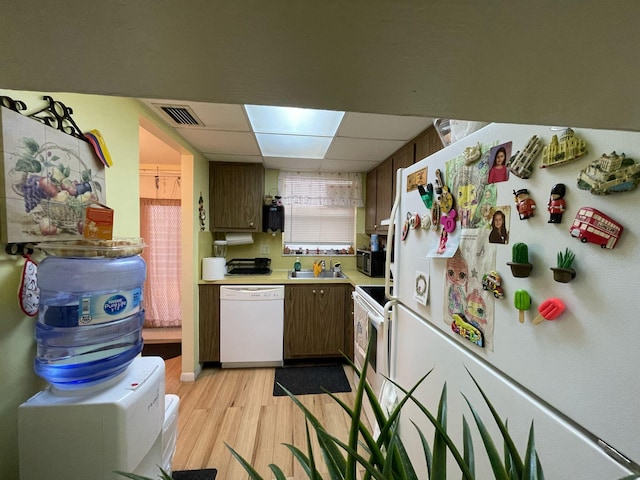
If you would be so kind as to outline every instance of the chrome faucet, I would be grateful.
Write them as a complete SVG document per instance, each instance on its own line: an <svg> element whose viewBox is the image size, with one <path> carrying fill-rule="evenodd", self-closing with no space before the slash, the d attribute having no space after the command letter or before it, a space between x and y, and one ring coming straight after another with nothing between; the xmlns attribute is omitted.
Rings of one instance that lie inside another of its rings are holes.
<svg viewBox="0 0 640 480"><path fill-rule="evenodd" d="M326 264L324 259L320 261L320 263L322 271L325 271L326 268Z"/></svg>

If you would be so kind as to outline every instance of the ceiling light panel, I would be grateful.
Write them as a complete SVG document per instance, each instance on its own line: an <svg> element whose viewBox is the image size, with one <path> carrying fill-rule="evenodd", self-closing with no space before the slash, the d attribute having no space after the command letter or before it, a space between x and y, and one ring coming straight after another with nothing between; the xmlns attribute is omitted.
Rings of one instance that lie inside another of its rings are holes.
<svg viewBox="0 0 640 480"><path fill-rule="evenodd" d="M261 133L316 136L323 136L330 137L334 136L344 116L344 112L287 107L244 105L254 132Z"/></svg>
<svg viewBox="0 0 640 480"><path fill-rule="evenodd" d="M320 159L324 157L332 141L332 137L318 137L308 136L267 134L257 133L256 137L258 144L263 156L268 157L309 158Z"/></svg>

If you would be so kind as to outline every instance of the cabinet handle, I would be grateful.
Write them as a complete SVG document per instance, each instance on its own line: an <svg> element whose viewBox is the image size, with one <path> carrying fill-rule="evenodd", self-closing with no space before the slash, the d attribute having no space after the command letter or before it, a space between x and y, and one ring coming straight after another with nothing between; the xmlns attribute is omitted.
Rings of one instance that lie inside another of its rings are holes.
<svg viewBox="0 0 640 480"><path fill-rule="evenodd" d="M254 226L254 222L249 222L249 227L253 228Z"/></svg>
<svg viewBox="0 0 640 480"><path fill-rule="evenodd" d="M314 288L312 291L313 294L316 294L316 290Z"/></svg>
<svg viewBox="0 0 640 480"><path fill-rule="evenodd" d="M324 290L320 290L320 294L323 295L324 295Z"/></svg>

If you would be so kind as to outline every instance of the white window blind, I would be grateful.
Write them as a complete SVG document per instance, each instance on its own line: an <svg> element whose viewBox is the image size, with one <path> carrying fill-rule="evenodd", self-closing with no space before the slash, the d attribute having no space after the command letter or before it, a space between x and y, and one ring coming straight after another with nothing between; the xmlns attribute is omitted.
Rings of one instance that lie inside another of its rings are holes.
<svg viewBox="0 0 640 480"><path fill-rule="evenodd" d="M362 206L362 182L360 174L313 172L295 172L281 171L279 177L279 193L285 206L285 229L283 241L287 245L334 248L353 245L355 238L356 207Z"/></svg>

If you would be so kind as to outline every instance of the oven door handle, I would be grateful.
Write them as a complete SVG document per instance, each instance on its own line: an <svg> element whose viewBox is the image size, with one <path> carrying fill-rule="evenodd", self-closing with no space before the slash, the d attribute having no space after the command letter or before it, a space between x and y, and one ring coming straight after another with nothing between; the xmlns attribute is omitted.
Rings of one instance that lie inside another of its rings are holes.
<svg viewBox="0 0 640 480"><path fill-rule="evenodd" d="M383 317L376 313L368 312L368 316L370 321L375 328L379 330L379 329L383 328L385 322Z"/></svg>

